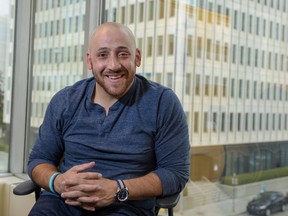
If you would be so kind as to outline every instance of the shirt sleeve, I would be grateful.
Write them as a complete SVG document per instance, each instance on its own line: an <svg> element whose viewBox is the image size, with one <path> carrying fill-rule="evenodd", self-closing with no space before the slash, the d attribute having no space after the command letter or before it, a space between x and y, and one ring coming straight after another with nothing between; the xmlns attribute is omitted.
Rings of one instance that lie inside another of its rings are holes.
<svg viewBox="0 0 288 216"><path fill-rule="evenodd" d="M188 180L190 175L190 148L188 126L185 113L180 102L175 93L171 90L167 90L162 93L159 105L159 110L157 122L157 133L155 139L155 150L157 162L157 168L155 172L159 177L162 183L163 191L163 196L181 192Z"/></svg>
<svg viewBox="0 0 288 216"><path fill-rule="evenodd" d="M58 166L63 155L64 146L62 140L62 129L63 123L60 117L62 112L63 107L65 107L65 95L63 91L61 91L54 96L50 102L47 108L44 118L43 122L39 128L39 133L34 144L30 154L28 162L28 175L32 178L32 171L34 167L42 163L49 163Z"/></svg>

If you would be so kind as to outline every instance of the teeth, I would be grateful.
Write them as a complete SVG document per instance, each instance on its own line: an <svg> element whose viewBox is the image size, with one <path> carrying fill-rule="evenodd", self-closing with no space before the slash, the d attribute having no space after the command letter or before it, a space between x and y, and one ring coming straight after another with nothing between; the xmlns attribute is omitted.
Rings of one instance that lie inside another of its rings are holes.
<svg viewBox="0 0 288 216"><path fill-rule="evenodd" d="M121 78L121 75L112 75L108 76L110 79L116 79Z"/></svg>

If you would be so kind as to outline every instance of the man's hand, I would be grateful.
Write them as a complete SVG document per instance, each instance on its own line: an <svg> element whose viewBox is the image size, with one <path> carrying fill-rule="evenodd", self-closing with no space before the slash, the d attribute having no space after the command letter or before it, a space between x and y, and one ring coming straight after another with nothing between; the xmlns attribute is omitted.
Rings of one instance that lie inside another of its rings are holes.
<svg viewBox="0 0 288 216"><path fill-rule="evenodd" d="M73 206L77 206L87 210L94 211L96 207L102 207L107 206L111 204L115 201L115 193L117 189L117 185L116 181L111 180L103 178L100 173L90 172L83 172L95 166L95 162L91 162L84 164L75 166L64 173L57 176L55 180L55 190L60 193L62 198L64 198L66 203Z"/></svg>

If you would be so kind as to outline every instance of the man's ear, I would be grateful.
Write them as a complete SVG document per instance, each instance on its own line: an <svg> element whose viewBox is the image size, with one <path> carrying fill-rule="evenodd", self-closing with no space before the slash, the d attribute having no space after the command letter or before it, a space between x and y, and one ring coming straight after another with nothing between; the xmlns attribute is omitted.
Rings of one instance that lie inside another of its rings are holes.
<svg viewBox="0 0 288 216"><path fill-rule="evenodd" d="M93 67L91 57L90 52L87 52L86 55L86 61L87 67L90 71Z"/></svg>
<svg viewBox="0 0 288 216"><path fill-rule="evenodd" d="M141 63L141 53L140 49L137 48L136 50L135 59L135 63L137 67L140 67Z"/></svg>

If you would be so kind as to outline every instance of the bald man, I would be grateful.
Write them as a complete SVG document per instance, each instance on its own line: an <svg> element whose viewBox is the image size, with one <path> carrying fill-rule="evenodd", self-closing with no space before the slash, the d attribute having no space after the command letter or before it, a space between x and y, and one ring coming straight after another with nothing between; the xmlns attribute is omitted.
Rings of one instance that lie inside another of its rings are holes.
<svg viewBox="0 0 288 216"><path fill-rule="evenodd" d="M52 99L47 109L43 122L29 158L28 167L28 174L34 182L44 189L29 215L74 215L154 215L155 198L181 192L189 177L189 146L188 128L184 111L175 93L170 89L148 80L141 76L136 74L136 68L141 65L141 52L136 46L135 39L129 28L119 23L104 23L96 28L89 41L89 48L86 54L87 67L92 71L93 77L82 80L69 87L60 90Z"/></svg>

